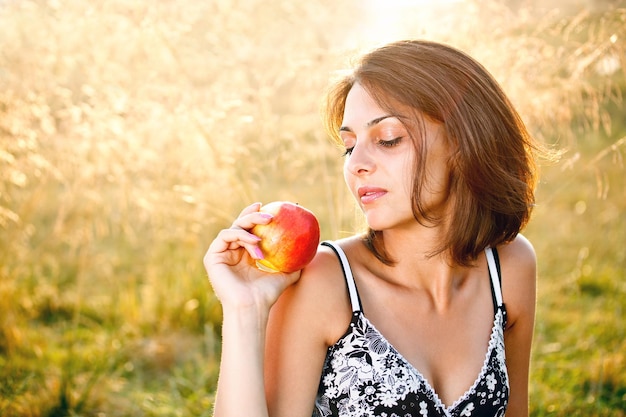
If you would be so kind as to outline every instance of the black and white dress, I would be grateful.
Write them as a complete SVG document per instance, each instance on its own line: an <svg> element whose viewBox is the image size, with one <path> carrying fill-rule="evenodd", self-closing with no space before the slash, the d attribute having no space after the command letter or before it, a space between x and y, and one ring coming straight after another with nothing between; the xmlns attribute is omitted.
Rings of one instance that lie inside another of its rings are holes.
<svg viewBox="0 0 626 417"><path fill-rule="evenodd" d="M348 330L327 352L314 409L313 417L437 417L504 416L509 394L508 376L505 361L504 330L506 323L506 311L502 297L499 264L495 249L486 249L495 312L492 330L482 369L473 384L462 397L449 406L444 405L426 378L403 357L368 320L361 307L358 293L349 263L343 250L334 242L322 242L332 248L340 259L348 288L353 314Z"/></svg>

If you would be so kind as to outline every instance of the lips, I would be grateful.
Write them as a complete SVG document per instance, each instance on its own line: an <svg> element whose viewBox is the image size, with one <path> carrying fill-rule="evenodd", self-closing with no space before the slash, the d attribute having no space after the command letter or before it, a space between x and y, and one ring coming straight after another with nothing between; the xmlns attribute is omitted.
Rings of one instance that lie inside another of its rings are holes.
<svg viewBox="0 0 626 417"><path fill-rule="evenodd" d="M363 186L358 188L357 192L360 200L362 204L368 204L373 202L386 194L387 192L386 190L378 187L367 186Z"/></svg>

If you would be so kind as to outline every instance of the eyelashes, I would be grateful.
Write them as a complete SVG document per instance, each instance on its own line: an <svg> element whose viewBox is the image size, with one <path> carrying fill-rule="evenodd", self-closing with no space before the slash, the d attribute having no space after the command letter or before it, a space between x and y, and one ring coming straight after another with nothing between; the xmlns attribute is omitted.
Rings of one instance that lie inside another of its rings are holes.
<svg viewBox="0 0 626 417"><path fill-rule="evenodd" d="M389 140L380 140L376 143L379 145L383 147L393 147L399 144L403 137L399 137Z"/></svg>
<svg viewBox="0 0 626 417"><path fill-rule="evenodd" d="M398 145L401 141L402 141L403 137L396 137L396 138L388 140L379 140L375 143L379 146L385 148L391 148ZM342 157L346 157L351 155L354 148L354 146L350 147L346 147L344 153L343 151Z"/></svg>

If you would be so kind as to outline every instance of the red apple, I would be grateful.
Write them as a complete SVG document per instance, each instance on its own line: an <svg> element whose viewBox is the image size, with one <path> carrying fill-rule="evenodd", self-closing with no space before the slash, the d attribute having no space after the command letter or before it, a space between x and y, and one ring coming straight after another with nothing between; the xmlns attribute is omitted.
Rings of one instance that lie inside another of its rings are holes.
<svg viewBox="0 0 626 417"><path fill-rule="evenodd" d="M261 206L260 211L272 214L273 218L268 224L255 226L251 229L252 233L261 238L259 245L265 259L257 260L257 266L261 269L272 272L282 272L289 273L297 271L306 266L315 256L320 239L320 227L315 215L309 210L294 203L283 201L277 201Z"/></svg>

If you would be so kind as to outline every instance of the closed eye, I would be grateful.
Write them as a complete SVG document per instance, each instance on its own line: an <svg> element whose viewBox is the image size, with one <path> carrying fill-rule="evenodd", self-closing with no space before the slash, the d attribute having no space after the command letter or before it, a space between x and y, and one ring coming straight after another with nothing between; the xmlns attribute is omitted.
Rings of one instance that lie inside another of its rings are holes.
<svg viewBox="0 0 626 417"><path fill-rule="evenodd" d="M382 147L389 148L396 146L402 141L403 137L399 137L389 140L378 140L377 144ZM344 157L350 156L354 148L354 146L352 147L346 147L344 153L341 155Z"/></svg>
<svg viewBox="0 0 626 417"><path fill-rule="evenodd" d="M403 138L404 137L399 137L389 140L380 140L378 141L378 145L385 147L392 147L398 145Z"/></svg>

